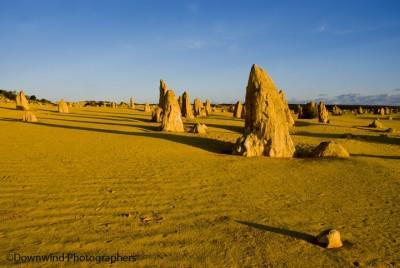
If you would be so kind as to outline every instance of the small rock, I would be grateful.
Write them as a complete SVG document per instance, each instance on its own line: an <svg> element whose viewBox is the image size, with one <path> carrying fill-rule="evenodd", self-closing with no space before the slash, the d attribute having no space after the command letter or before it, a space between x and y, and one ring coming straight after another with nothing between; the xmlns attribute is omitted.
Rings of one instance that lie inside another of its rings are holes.
<svg viewBox="0 0 400 268"><path fill-rule="evenodd" d="M332 230L327 230L320 233L317 237L317 239L318 243L319 243L328 249L339 248L343 246L343 244L341 240L340 232L334 229L330 229Z"/></svg>
<svg viewBox="0 0 400 268"><path fill-rule="evenodd" d="M328 141L320 143L314 150L313 149L312 156L317 157L333 157L344 158L348 158L350 155L346 149L340 144L334 141Z"/></svg>
<svg viewBox="0 0 400 268"><path fill-rule="evenodd" d="M193 133L203 134L207 134L207 126L204 124L198 123L194 125L191 131Z"/></svg>
<svg viewBox="0 0 400 268"><path fill-rule="evenodd" d="M369 126L369 127L376 128L383 128L383 124L378 120L374 120Z"/></svg>

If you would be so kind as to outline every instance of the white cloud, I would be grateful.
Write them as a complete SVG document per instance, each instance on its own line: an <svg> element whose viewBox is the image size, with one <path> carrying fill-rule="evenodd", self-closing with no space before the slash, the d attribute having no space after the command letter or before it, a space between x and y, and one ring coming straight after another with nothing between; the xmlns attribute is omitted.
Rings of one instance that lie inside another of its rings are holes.
<svg viewBox="0 0 400 268"><path fill-rule="evenodd" d="M206 47L207 46L207 42L204 40L187 40L183 42L185 48L190 49L202 49Z"/></svg>

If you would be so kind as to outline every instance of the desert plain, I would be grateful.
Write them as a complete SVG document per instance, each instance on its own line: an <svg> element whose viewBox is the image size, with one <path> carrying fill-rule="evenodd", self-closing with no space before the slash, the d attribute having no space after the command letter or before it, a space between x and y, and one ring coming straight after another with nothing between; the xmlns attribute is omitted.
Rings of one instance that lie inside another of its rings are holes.
<svg viewBox="0 0 400 268"><path fill-rule="evenodd" d="M329 124L318 123L318 119L296 119L290 133L299 155L289 159L262 157L247 158L231 154L232 147L244 128L244 120L236 118L229 111L214 111L208 116L183 121L186 130L196 123L205 123L208 128L207 134L159 132L159 123L151 121L151 112L143 112L143 105L136 105L135 109L102 107L73 107L68 114L58 113L56 105L30 105L40 121L36 123L21 122L23 111L15 110L15 103L0 103L0 266L12 265L5 256L17 252L23 255L57 254L65 252L112 255L116 253L137 256L133 265L140 267L392 267L400 266L400 139L398 132L390 133L384 132L388 127L400 131L400 114L393 114L391 121L385 116L371 114L331 116ZM345 159L307 157L300 152L327 140L339 141L350 153L350 157ZM314 237L327 228L334 228L340 231L344 247L337 249L327 249L315 243ZM59 267L69 263L25 263L24 266ZM384 125L384 129L368 128L369 123L378 117ZM94 263L82 262L74 265L90 267ZM117 262L112 266L125 267L125 263Z"/></svg>

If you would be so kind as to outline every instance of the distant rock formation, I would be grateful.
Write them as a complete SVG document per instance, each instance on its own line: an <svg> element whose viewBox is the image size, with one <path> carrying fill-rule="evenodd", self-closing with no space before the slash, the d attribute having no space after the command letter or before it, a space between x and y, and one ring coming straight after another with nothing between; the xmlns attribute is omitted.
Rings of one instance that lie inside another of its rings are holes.
<svg viewBox="0 0 400 268"><path fill-rule="evenodd" d="M191 106L189 94L185 91L182 96L182 104L181 108L182 116L183 116L187 119L193 119L194 117L193 111L192 110L192 106Z"/></svg>
<svg viewBox="0 0 400 268"><path fill-rule="evenodd" d="M318 118L320 123L325 123L325 124L329 122L329 114L326 108L324 103L321 100L318 106Z"/></svg>
<svg viewBox="0 0 400 268"><path fill-rule="evenodd" d="M144 108L144 112L147 112L145 113L151 112L151 108L149 104L150 103L145 103Z"/></svg>
<svg viewBox="0 0 400 268"><path fill-rule="evenodd" d="M38 122L38 120L34 113L30 111L26 111L23 115L22 120L24 122Z"/></svg>
<svg viewBox="0 0 400 268"><path fill-rule="evenodd" d="M340 144L334 141L327 141L321 143L313 150L312 155L314 157L332 157L343 158L347 158L350 156L347 150Z"/></svg>
<svg viewBox="0 0 400 268"><path fill-rule="evenodd" d="M168 90L165 96L164 105L164 113L161 124L161 131L180 132L184 132L184 128L181 116L181 111L176 97L173 91L172 90Z"/></svg>
<svg viewBox="0 0 400 268"><path fill-rule="evenodd" d="M62 98L58 104L58 112L61 113L69 113L69 108L66 102L65 102Z"/></svg>
<svg viewBox="0 0 400 268"><path fill-rule="evenodd" d="M343 114L343 111L336 105L333 106L332 115L337 116L339 116Z"/></svg>
<svg viewBox="0 0 400 268"><path fill-rule="evenodd" d="M303 117L303 107L301 105L297 105L297 118L300 119Z"/></svg>
<svg viewBox="0 0 400 268"><path fill-rule="evenodd" d="M233 114L235 118L241 118L242 114L243 106L240 102L239 100L235 105L234 112Z"/></svg>
<svg viewBox="0 0 400 268"><path fill-rule="evenodd" d="M203 104L199 98L196 98L194 101L194 115L197 117L205 117L207 115L204 107Z"/></svg>
<svg viewBox="0 0 400 268"><path fill-rule="evenodd" d="M159 91L160 89L159 103L159 107L162 108L164 107L165 101L165 96L168 90L168 87L165 81L164 80L160 80L160 84Z"/></svg>
<svg viewBox="0 0 400 268"><path fill-rule="evenodd" d="M16 97L16 109L19 110L29 110L29 103L25 95L23 90L20 90Z"/></svg>
<svg viewBox="0 0 400 268"><path fill-rule="evenodd" d="M302 111L302 114L301 119L311 119L318 118L318 109L317 104L313 101L311 101L306 104Z"/></svg>
<svg viewBox="0 0 400 268"><path fill-rule="evenodd" d="M263 155L273 157L292 157L295 150L292 140L289 134L289 128L287 121L284 104L273 81L263 69L257 65L253 65L249 77L246 93L246 107L245 130L243 136L238 139L233 149L233 154L238 154L250 157Z"/></svg>
<svg viewBox="0 0 400 268"><path fill-rule="evenodd" d="M359 114L364 114L364 111L362 107L360 105L357 112Z"/></svg>
<svg viewBox="0 0 400 268"><path fill-rule="evenodd" d="M205 104L205 109L207 116L212 112L211 101L208 99L206 99Z"/></svg>
<svg viewBox="0 0 400 268"><path fill-rule="evenodd" d="M132 97L130 98L129 107L131 109L135 109L135 104L133 98Z"/></svg>
<svg viewBox="0 0 400 268"><path fill-rule="evenodd" d="M289 108L288 102L287 102L285 94L283 90L280 90L279 93L283 103L284 103L286 119L287 119L287 124L288 122L289 127L292 127L295 123L293 118L291 114L291 112Z"/></svg>

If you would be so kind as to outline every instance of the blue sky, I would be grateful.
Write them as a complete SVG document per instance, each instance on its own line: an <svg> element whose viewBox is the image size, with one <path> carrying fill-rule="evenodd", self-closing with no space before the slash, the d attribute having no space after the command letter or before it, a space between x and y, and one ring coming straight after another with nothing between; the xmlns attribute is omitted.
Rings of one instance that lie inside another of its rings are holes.
<svg viewBox="0 0 400 268"><path fill-rule="evenodd" d="M370 94L395 93L394 89L400 88L400 1L379 0L339 1L318 0L306 1L285 1L165 0L92 0L50 0L0 0L0 89L25 89L26 93L55 100L62 98L70 100L90 99L122 101L133 95L138 102L157 101L160 77L178 94L188 89L191 97L209 98L215 102L232 102L244 98L248 75L252 64L256 63L268 71L279 88L284 89L289 99L306 99L352 93Z"/></svg>

